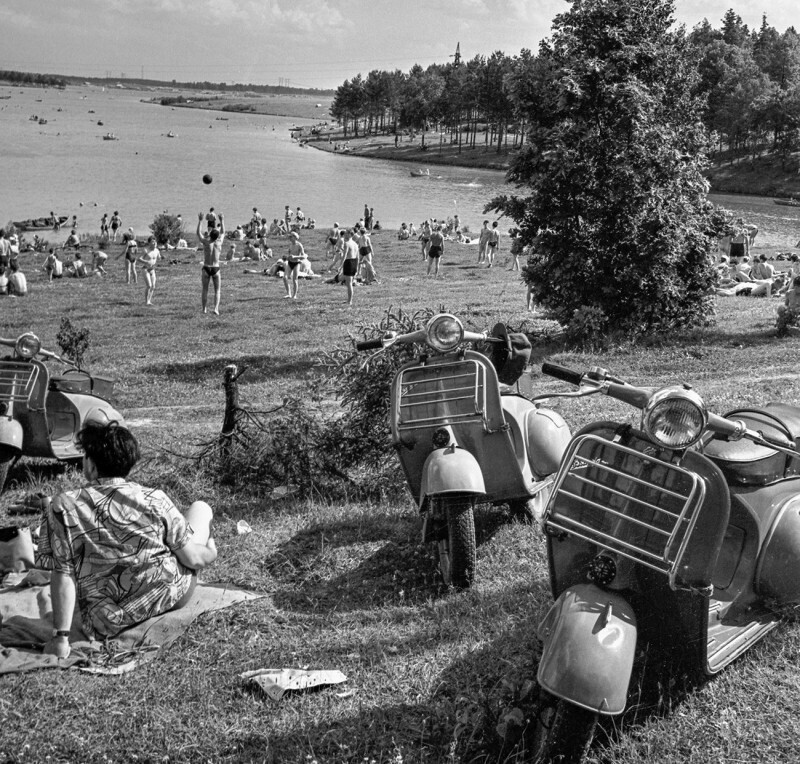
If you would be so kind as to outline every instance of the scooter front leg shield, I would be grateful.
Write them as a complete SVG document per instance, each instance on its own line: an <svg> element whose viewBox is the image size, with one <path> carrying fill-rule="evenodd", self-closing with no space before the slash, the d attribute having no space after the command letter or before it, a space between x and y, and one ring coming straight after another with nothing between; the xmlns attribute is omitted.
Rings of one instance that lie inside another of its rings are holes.
<svg viewBox="0 0 800 764"><path fill-rule="evenodd" d="M637 634L636 618L633 610L627 601L617 593L603 590L592 584L579 584L564 591L552 606L539 628L539 637L544 643L537 679L541 687L553 695L585 709L605 715L619 714L624 710L634 657Z"/></svg>
<svg viewBox="0 0 800 764"><path fill-rule="evenodd" d="M0 445L4 446L8 446L21 451L23 444L23 430L21 424L16 420L10 417L0 417Z"/></svg>
<svg viewBox="0 0 800 764"><path fill-rule="evenodd" d="M453 493L482 495L486 493L482 471L479 463L470 451L456 446L433 450L428 456L423 467L420 496L420 507L423 507L426 498L432 495L453 494Z"/></svg>

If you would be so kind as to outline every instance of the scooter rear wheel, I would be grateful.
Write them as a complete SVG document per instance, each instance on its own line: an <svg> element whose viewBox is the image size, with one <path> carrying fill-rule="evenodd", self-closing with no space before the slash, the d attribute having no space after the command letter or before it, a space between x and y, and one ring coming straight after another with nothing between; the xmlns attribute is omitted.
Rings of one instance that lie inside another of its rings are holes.
<svg viewBox="0 0 800 764"><path fill-rule="evenodd" d="M0 445L0 493L3 491L7 478L8 473L12 465L18 456L18 451L8 446Z"/></svg>
<svg viewBox="0 0 800 764"><path fill-rule="evenodd" d="M474 520L475 497L471 496L466 498L460 497L438 497L434 500L440 505L435 508L435 514L439 514L446 520L447 532L438 542L439 566L445 584L459 589L468 588L473 583L476 565L476 546Z"/></svg>
<svg viewBox="0 0 800 764"><path fill-rule="evenodd" d="M540 689L540 704L534 734L532 757L535 764L580 764L584 761L594 736L598 714L553 696Z"/></svg>

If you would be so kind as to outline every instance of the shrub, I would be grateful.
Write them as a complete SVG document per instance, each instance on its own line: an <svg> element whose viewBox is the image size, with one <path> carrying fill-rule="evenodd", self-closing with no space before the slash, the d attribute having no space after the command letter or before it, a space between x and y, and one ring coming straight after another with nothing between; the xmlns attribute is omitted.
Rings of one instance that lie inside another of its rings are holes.
<svg viewBox="0 0 800 764"><path fill-rule="evenodd" d="M90 345L90 332L88 328L84 328L78 329L73 326L69 318L63 317L61 320L59 330L56 336L56 341L61 351L62 355L74 362L76 366L80 369L83 361L83 357Z"/></svg>
<svg viewBox="0 0 800 764"><path fill-rule="evenodd" d="M309 384L310 396L306 398L289 398L275 411L263 413L239 410L235 439L227 453L214 448L211 462L221 482L240 487L294 485L301 496L320 494L379 498L402 491L405 483L390 441L389 414L389 393L391 380L399 367L416 356L418 349L411 345L401 345L368 354L355 351L356 339L372 339L390 331L405 333L416 330L434 314L434 310L426 309L411 314L391 311L378 323L360 326L348 345L336 348L319 360L319 384Z"/></svg>
<svg viewBox="0 0 800 764"><path fill-rule="evenodd" d="M182 235L182 221L178 216L165 213L161 213L155 217L154 221L150 226L150 230L155 237L158 246L164 246L168 244L175 246Z"/></svg>

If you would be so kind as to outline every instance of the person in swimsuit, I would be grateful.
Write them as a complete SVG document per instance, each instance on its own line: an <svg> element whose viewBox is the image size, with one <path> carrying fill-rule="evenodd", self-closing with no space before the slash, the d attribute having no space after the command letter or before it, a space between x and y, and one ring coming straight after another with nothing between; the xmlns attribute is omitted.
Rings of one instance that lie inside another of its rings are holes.
<svg viewBox="0 0 800 764"><path fill-rule="evenodd" d="M423 262L428 259L428 251L430 244L430 239L432 231L430 223L427 219L421 224L420 239L422 247Z"/></svg>
<svg viewBox="0 0 800 764"><path fill-rule="evenodd" d="M354 293L353 284L353 280L356 274L358 266L358 247L353 238L354 234L352 229L346 229L344 236L344 244L342 270L342 275L347 288L348 305L352 306Z"/></svg>
<svg viewBox="0 0 800 764"><path fill-rule="evenodd" d="M63 246L63 248L72 247L76 248L80 246L80 239L75 229L73 228Z"/></svg>
<svg viewBox="0 0 800 764"><path fill-rule="evenodd" d="M377 275L372 260L374 252L371 240L366 228L363 225L355 239L359 249L359 268L361 279L365 284L371 284L377 282Z"/></svg>
<svg viewBox="0 0 800 764"><path fill-rule="evenodd" d="M110 220L110 226L112 234L112 241L116 243L117 237L117 232L121 225L121 219L119 215L118 211L114 211L114 212Z"/></svg>
<svg viewBox="0 0 800 764"><path fill-rule="evenodd" d="M109 231L109 224L108 217L107 213L104 213L101 219L100 224L100 234L101 238L107 238Z"/></svg>
<svg viewBox="0 0 800 764"><path fill-rule="evenodd" d="M742 217L736 220L736 227L730 241L728 254L731 259L749 256L750 240L749 235L744 225Z"/></svg>
<svg viewBox="0 0 800 764"><path fill-rule="evenodd" d="M288 254L286 259L287 263L284 273L284 283L286 290L285 298L297 299L299 267L301 263L307 256L305 252L298 233L294 230L289 236Z"/></svg>
<svg viewBox="0 0 800 764"><path fill-rule="evenodd" d="M63 263L59 258L57 253L52 246L49 250L48 256L45 261L43 268L48 273L48 279L51 283L54 278L60 279L63 275Z"/></svg>
<svg viewBox="0 0 800 764"><path fill-rule="evenodd" d="M488 263L488 268L492 267L499 248L499 239L498 222L494 221L488 235L487 243L486 256Z"/></svg>
<svg viewBox="0 0 800 764"><path fill-rule="evenodd" d="M138 258L138 261L142 263L145 269L145 280L146 284L145 299L145 305L151 306L156 284L156 263L161 254L157 247L155 237L151 235L148 239L144 256Z"/></svg>
<svg viewBox="0 0 800 764"><path fill-rule="evenodd" d="M128 239L124 250L118 255L116 259L124 256L126 268L126 284L130 284L132 280L134 284L138 284L138 279L136 269L136 257L138 249L138 245L135 238Z"/></svg>
<svg viewBox="0 0 800 764"><path fill-rule="evenodd" d="M480 231L478 243L478 265L483 264L486 260L487 255L488 241L490 236L489 221L484 219L483 226Z"/></svg>
<svg viewBox="0 0 800 764"><path fill-rule="evenodd" d="M335 253L337 244L340 238L340 231L338 222L335 222L332 228L328 230L326 249L326 259L333 257Z"/></svg>
<svg viewBox="0 0 800 764"><path fill-rule="evenodd" d="M104 266L108 258L107 254L101 250L92 251L93 263L93 268L95 272L105 276L107 273Z"/></svg>
<svg viewBox="0 0 800 764"><path fill-rule="evenodd" d="M219 227L210 227L205 233L201 233L201 224L203 220L203 214L199 212L196 234L202 245L204 256L204 262L201 273L202 291L202 312L207 314L207 303L209 282L213 282L214 290L214 306L213 311L214 315L219 315L219 306L221 294L220 259L225 233L223 214L218 215Z"/></svg>
<svg viewBox="0 0 800 764"><path fill-rule="evenodd" d="M428 266L426 275L430 276L433 269L434 278L438 278L441 257L444 253L444 237L442 234L440 226L436 226L431 234L428 252Z"/></svg>

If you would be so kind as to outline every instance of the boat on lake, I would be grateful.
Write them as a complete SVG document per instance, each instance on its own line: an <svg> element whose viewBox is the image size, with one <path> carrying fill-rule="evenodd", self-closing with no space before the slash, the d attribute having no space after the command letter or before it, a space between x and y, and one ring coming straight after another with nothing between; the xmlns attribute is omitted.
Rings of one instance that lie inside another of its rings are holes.
<svg viewBox="0 0 800 764"><path fill-rule="evenodd" d="M413 177L430 177L430 172L429 168L424 170L420 170L410 171L410 175Z"/></svg>
<svg viewBox="0 0 800 764"><path fill-rule="evenodd" d="M34 219L30 219L19 221L12 221L14 227L24 231L25 230L47 229L55 227L54 217L49 216ZM58 225L64 225L68 219L68 216L58 216Z"/></svg>
<svg viewBox="0 0 800 764"><path fill-rule="evenodd" d="M177 137L176 136L176 134L174 132L170 130L166 135L166 137L171 138Z"/></svg>
<svg viewBox="0 0 800 764"><path fill-rule="evenodd" d="M800 207L800 200L792 198L788 199L773 199L774 203L779 205L796 207Z"/></svg>
<svg viewBox="0 0 800 764"><path fill-rule="evenodd" d="M119 138L113 133L108 133L102 136L104 140L119 140Z"/></svg>

